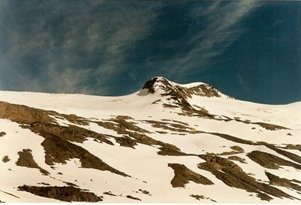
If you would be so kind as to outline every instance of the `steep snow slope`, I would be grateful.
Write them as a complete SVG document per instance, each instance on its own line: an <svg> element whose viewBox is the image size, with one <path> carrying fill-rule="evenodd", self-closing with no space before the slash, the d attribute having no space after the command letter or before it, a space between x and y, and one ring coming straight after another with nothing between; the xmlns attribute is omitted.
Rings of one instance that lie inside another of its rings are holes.
<svg viewBox="0 0 301 205"><path fill-rule="evenodd" d="M155 77L146 82L141 90L130 95L118 97L106 97L72 94L55 94L0 91L0 201L11 202L54 202L58 200L65 201L144 202L252 202L300 202L301 196L301 159L300 155L301 147L301 102L284 105L266 105L236 100L222 93L205 83L194 83L183 85L172 82L162 77Z"/></svg>

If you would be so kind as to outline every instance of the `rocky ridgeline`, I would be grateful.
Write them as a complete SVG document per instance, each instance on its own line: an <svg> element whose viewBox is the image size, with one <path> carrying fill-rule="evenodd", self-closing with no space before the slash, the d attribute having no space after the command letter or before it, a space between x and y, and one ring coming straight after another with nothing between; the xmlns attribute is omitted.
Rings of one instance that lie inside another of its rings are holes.
<svg viewBox="0 0 301 205"><path fill-rule="evenodd" d="M200 85L189 87L181 86L170 81L163 77L154 77L149 80L144 84L143 89L148 89L149 94L150 93L156 93L154 92L158 90L162 90L165 92L161 95L164 96L169 96L167 95L174 97L187 99L192 97L192 95L204 96L207 97L222 97L221 93L210 85L203 83L198 84Z"/></svg>

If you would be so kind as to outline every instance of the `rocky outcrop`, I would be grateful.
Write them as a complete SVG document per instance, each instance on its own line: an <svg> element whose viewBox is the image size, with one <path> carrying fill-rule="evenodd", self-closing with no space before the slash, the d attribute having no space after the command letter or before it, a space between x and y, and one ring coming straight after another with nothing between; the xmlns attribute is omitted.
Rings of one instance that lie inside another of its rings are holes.
<svg viewBox="0 0 301 205"><path fill-rule="evenodd" d="M182 109L184 115L197 115L203 117L209 118L213 118L214 116L210 114L204 109L195 109L188 101L193 95L211 97L221 97L221 94L215 89L211 86L207 84L199 84L198 86L188 87L181 86L173 83L162 77L154 77L145 83L142 89L148 89L148 93L152 93L159 92L162 97L166 97L169 103L164 103L163 106L169 108L173 108L178 107Z"/></svg>
<svg viewBox="0 0 301 205"><path fill-rule="evenodd" d="M82 190L81 189L70 186L66 187L50 186L44 187L32 186L24 185L18 187L19 190L29 192L36 195L44 197L52 198L63 201L70 202L95 202L102 201L102 198L98 196L91 192L87 192Z"/></svg>
<svg viewBox="0 0 301 205"><path fill-rule="evenodd" d="M169 163L168 166L172 168L174 171L175 176L174 177L171 182L172 186L175 187L185 187L185 183L186 185L189 181L193 181L193 182L205 185L211 185L214 183L207 178L199 174L194 172L186 167L185 165L173 163Z"/></svg>
<svg viewBox="0 0 301 205"><path fill-rule="evenodd" d="M210 85L204 83L200 83L200 84L196 86L188 87L183 86L173 83L165 78L163 77L154 77L149 80L144 84L143 89L148 89L149 94L150 93L154 93L159 90L166 92L162 95L169 95L175 97L179 97L186 99L191 98L193 94L194 95L202 96L207 97L221 97L221 93Z"/></svg>
<svg viewBox="0 0 301 205"><path fill-rule="evenodd" d="M32 154L32 150L28 149L23 149L22 151L18 152L19 158L17 162L15 163L19 166L21 166L31 168L39 169L42 174L47 175L50 173L44 169L43 169L37 164L33 158Z"/></svg>
<svg viewBox="0 0 301 205"><path fill-rule="evenodd" d="M256 193L259 198L263 200L269 201L273 198L270 195L281 198L283 197L287 198L294 199L294 197L287 194L279 189L264 183L259 182L254 178L245 173L241 167L236 164L225 158L220 157L212 155L201 155L200 157L206 161L199 164L198 167L205 170L209 171L219 179L229 186L238 188L243 189L247 191Z"/></svg>

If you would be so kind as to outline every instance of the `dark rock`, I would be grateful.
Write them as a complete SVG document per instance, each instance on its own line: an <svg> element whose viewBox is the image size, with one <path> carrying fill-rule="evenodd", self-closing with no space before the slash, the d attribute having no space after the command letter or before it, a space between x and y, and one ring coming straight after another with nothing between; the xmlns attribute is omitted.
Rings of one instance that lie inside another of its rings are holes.
<svg viewBox="0 0 301 205"><path fill-rule="evenodd" d="M130 199L137 200L137 201L141 201L142 200L136 197L130 196L132 195L127 195L126 197Z"/></svg>
<svg viewBox="0 0 301 205"><path fill-rule="evenodd" d="M45 175L49 175L49 172L44 169L41 168L34 160L30 149L23 149L23 151L18 152L19 158L17 162L15 163L19 166L27 167L30 168L34 168L39 169L41 173Z"/></svg>
<svg viewBox="0 0 301 205"><path fill-rule="evenodd" d="M10 161L9 157L8 156L4 156L2 160L5 164L7 162Z"/></svg>
<svg viewBox="0 0 301 205"><path fill-rule="evenodd" d="M207 185L211 185L214 183L207 178L201 175L196 173L189 169L184 165L180 164L175 164L169 163L168 166L172 168L174 171L175 176L174 177L171 182L172 186L175 187L185 187L185 183L186 184L190 181L192 181L196 183Z"/></svg>
<svg viewBox="0 0 301 205"><path fill-rule="evenodd" d="M19 186L18 189L20 191L24 191L29 192L36 195L49 198L53 198L59 200L69 202L75 201L82 202L95 202L102 201L102 198L98 196L91 192L86 192L81 190L81 189L70 186L62 187L54 186L44 187L32 186L22 185L24 186Z"/></svg>

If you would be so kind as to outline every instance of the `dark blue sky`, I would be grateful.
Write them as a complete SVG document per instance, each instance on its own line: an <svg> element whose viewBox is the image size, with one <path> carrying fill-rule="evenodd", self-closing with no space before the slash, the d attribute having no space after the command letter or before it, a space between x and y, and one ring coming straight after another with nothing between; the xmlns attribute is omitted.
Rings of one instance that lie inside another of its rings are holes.
<svg viewBox="0 0 301 205"><path fill-rule="evenodd" d="M200 81L209 83L221 91L236 98L250 101L273 104L280 104L301 101L301 2L239 1L139 1L55 0L0 0L0 90L21 90L51 92L83 93L101 95L122 95L131 93L141 88L147 79L159 75L180 83Z"/></svg>

